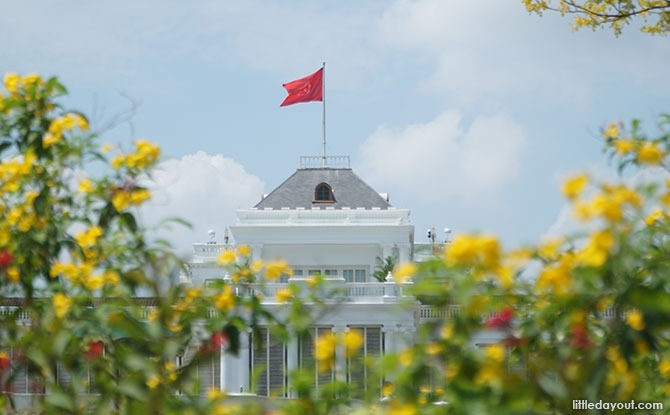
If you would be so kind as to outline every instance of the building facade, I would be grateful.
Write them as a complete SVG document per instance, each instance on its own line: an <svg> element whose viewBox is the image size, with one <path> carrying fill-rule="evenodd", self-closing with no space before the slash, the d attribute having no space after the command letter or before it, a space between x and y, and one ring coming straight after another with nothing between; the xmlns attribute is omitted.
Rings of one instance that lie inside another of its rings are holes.
<svg viewBox="0 0 670 415"><path fill-rule="evenodd" d="M413 341L421 306L406 294L405 287L412 282L398 284L388 275L388 281L378 281L373 276L378 259L391 257L400 263L412 260L414 244L414 227L409 220L410 210L396 208L390 204L387 195L378 193L357 176L349 166L347 157L328 158L326 165L313 166L304 157L298 170L252 208L237 211L237 222L224 232L224 242L216 242L214 233L210 242L194 244L194 256L182 281L193 286L206 285L213 280L231 278L215 261L220 253L235 246L246 245L251 247L251 260L271 261L280 258L288 263L293 272L283 276L276 282L262 284L264 303L267 308L280 308L274 294L289 283L302 284L315 275L321 275L327 285L338 293L333 303L314 316L310 331L286 344L275 339L267 328L261 328L258 334L263 339L254 339L251 333L243 336L239 356L224 353L207 372L215 374L202 381L203 388L218 387L230 393L247 392L265 396L293 397L290 371L313 363L317 338L332 333L339 334L352 330L358 331L364 339L363 356L379 355L398 350ZM331 374L314 372L314 387L336 377L354 382L365 381L365 369L349 364L343 356L337 356L337 363Z"/></svg>

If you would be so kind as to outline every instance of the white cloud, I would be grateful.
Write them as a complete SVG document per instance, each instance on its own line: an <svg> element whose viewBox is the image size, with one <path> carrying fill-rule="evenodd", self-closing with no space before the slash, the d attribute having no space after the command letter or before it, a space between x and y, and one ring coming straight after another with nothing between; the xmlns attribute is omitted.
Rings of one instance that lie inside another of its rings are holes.
<svg viewBox="0 0 670 415"><path fill-rule="evenodd" d="M385 11L379 21L378 32L381 44L392 50L397 50L417 56L432 64L432 70L418 88L425 93L473 104L486 97L502 102L521 97L580 108L588 108L592 103L594 86L620 75L637 78L640 82L662 75L663 62L668 63L668 57L660 52L666 46L655 38L638 33L636 28L630 26L623 36L617 39L607 30L593 32L585 30L574 33L569 28L571 16L562 17L557 13L546 13L541 17L528 14L522 4L488 0L465 2L447 2L440 0L396 0ZM647 66L653 75L640 70L639 62L654 62ZM648 47L640 48L642 42Z"/></svg>
<svg viewBox="0 0 670 415"><path fill-rule="evenodd" d="M208 242L207 230L212 229L216 231L218 240L222 240L224 228L235 222L235 210L250 208L259 201L264 189L264 183L257 177L245 171L244 167L234 160L221 155L210 155L203 152L184 156L179 159L173 159L162 162L153 174L154 184L150 185L154 198L141 209L141 216L144 222L155 224L166 217L177 217L187 220L193 225L193 229L188 229L181 226L175 226L168 230L159 231L159 235L163 237L169 236L169 240L180 254L192 252L192 242Z"/></svg>
<svg viewBox="0 0 670 415"><path fill-rule="evenodd" d="M514 121L502 115L476 117L469 126L464 126L461 115L455 111L446 111L424 124L416 124L395 130L387 126L380 126L360 147L362 173L370 182L405 193L424 201L445 201L455 197L462 198L465 202L475 203L498 192L505 183L520 172L519 166L526 144L526 138L522 127Z"/></svg>

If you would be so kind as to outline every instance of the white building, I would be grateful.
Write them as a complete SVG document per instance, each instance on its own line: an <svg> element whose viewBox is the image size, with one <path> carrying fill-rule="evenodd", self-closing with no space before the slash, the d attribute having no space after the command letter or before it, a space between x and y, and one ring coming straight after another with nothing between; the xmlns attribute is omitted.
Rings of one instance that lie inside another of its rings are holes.
<svg viewBox="0 0 670 415"><path fill-rule="evenodd" d="M315 316L310 334L286 344L277 341L266 331L260 330L265 338L262 348L245 335L239 356L223 354L223 360L213 362L212 368L202 368L203 388L218 386L229 392L249 392L265 395L292 397L291 380L287 374L293 369L307 365L313 360L314 338L329 332L341 333L350 330L360 330L365 339L363 354L376 355L397 350L413 340L421 309L419 304L403 294L404 285L392 281L380 282L372 277L376 258L394 257L399 262L411 261L413 254L414 227L409 220L410 210L392 207L387 196L375 191L355 174L349 166L348 157L329 157L326 165L315 166L307 163L311 161L321 162L323 158L301 158L301 167L254 207L237 211L237 222L226 231L223 242L194 243L195 253L184 282L197 286L207 284L209 280L226 279L225 270L215 263L216 256L231 245L248 245L252 250L252 259L270 261L281 257L293 270L293 275L284 277L278 283L264 284L264 301L268 307L278 307L273 293L290 282L301 283L314 274L323 275L328 286L342 288L339 296L323 314ZM315 371L314 383L316 388L324 380L334 377L354 381L366 376L364 369L349 368L343 356L337 356L336 370L324 377ZM258 383L251 382L251 373L258 373Z"/></svg>

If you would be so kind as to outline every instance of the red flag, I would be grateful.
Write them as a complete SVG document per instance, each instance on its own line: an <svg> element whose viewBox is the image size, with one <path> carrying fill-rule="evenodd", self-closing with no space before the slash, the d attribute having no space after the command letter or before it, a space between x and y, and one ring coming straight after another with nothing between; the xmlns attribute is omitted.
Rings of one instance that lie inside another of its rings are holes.
<svg viewBox="0 0 670 415"><path fill-rule="evenodd" d="M319 101L323 101L323 96L322 92L323 87L322 83L323 79L323 68L320 68L319 70L312 74L297 80L296 80L283 84L283 87L287 90L288 95L280 106L286 106L302 102Z"/></svg>

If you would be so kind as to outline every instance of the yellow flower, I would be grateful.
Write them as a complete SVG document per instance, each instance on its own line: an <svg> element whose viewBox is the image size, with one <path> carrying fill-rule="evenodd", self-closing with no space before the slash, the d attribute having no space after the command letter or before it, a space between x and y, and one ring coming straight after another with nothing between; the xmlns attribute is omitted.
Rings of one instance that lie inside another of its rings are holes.
<svg viewBox="0 0 670 415"><path fill-rule="evenodd" d="M254 272L252 273L257 274L261 272L265 265L263 261L261 260L255 260L251 265L251 272Z"/></svg>
<svg viewBox="0 0 670 415"><path fill-rule="evenodd" d="M666 207L670 207L670 193L664 193L664 194L660 196L659 200L661 204L662 204Z"/></svg>
<svg viewBox="0 0 670 415"><path fill-rule="evenodd" d="M230 285L226 285L221 293L214 296L214 304L219 311L228 312L235 307L236 299L231 286Z"/></svg>
<svg viewBox="0 0 670 415"><path fill-rule="evenodd" d="M606 261L615 243L615 236L608 230L601 230L591 235L589 242L586 247L577 254L577 261L584 265L598 267L603 265Z"/></svg>
<svg viewBox="0 0 670 415"><path fill-rule="evenodd" d="M501 249L498 241L495 237L487 235L459 235L454 239L452 243L445 246L445 261L447 265L454 266L479 266L490 269L497 267L501 254Z"/></svg>
<svg viewBox="0 0 670 415"><path fill-rule="evenodd" d="M123 166L133 169L143 169L156 162L160 154L160 148L157 146L152 144L145 140L139 140L134 143L136 148L136 152L126 155L119 155L114 158L111 163L113 168L117 169Z"/></svg>
<svg viewBox="0 0 670 415"><path fill-rule="evenodd" d="M18 268L14 267L11 267L6 270L7 278L10 283L18 283L20 279L20 272Z"/></svg>
<svg viewBox="0 0 670 415"><path fill-rule="evenodd" d="M276 280L282 275L291 275L292 271L286 262L282 260L277 260L266 263L265 278L272 281Z"/></svg>
<svg viewBox="0 0 670 415"><path fill-rule="evenodd" d="M157 321L160 316L160 310L153 308L155 309L149 309L147 312L147 317L148 321L153 322Z"/></svg>
<svg viewBox="0 0 670 415"><path fill-rule="evenodd" d="M455 330L454 323L450 322L442 326L442 328L440 334L441 338L445 340L448 340L452 338L454 334Z"/></svg>
<svg viewBox="0 0 670 415"><path fill-rule="evenodd" d="M131 192L130 197L130 203L133 205L138 205L151 198L151 194L149 190L140 188L141 189L136 189Z"/></svg>
<svg viewBox="0 0 670 415"><path fill-rule="evenodd" d="M314 350L314 356L318 363L320 371L326 371L331 368L334 360L335 351L337 342L335 334L331 332L320 336L315 341Z"/></svg>
<svg viewBox="0 0 670 415"><path fill-rule="evenodd" d="M208 400L213 401L219 401L225 399L227 395L226 394L225 392L220 390L220 389L213 387L214 388L210 388L207 392L207 396Z"/></svg>
<svg viewBox="0 0 670 415"><path fill-rule="evenodd" d="M640 331L645 328L645 324L643 315L640 311L636 310L631 310L626 317L626 321L629 326L635 330Z"/></svg>
<svg viewBox="0 0 670 415"><path fill-rule="evenodd" d="M78 233L74 238L81 247L88 247L92 246L96 244L99 238L103 233L103 229L98 226L94 226L83 232Z"/></svg>
<svg viewBox="0 0 670 415"><path fill-rule="evenodd" d="M128 208L130 204L130 196L128 192L124 190L119 189L114 192L111 200L113 205L118 212L122 212Z"/></svg>
<svg viewBox="0 0 670 415"><path fill-rule="evenodd" d="M658 365L659 369L659 372L666 377L670 378L670 359L665 358L660 361Z"/></svg>
<svg viewBox="0 0 670 415"><path fill-rule="evenodd" d="M503 345L496 344L488 346L485 350L485 354L486 358L492 361L500 363L504 360L506 353L505 349Z"/></svg>
<svg viewBox="0 0 670 415"><path fill-rule="evenodd" d="M72 304L72 299L66 295L61 293L55 293L52 298L55 311L57 318L63 318L67 314Z"/></svg>
<svg viewBox="0 0 670 415"><path fill-rule="evenodd" d="M364 342L363 336L361 335L360 330L352 329L344 334L343 342L345 350L345 357L349 358L355 355L362 346Z"/></svg>
<svg viewBox="0 0 670 415"><path fill-rule="evenodd" d="M414 352L412 349L408 348L408 349L403 350L398 357L399 357L399 361L402 366L406 368L410 366L411 366L414 361Z"/></svg>
<svg viewBox="0 0 670 415"><path fill-rule="evenodd" d="M564 294L569 290L572 278L568 267L560 265L543 268L541 271L536 283L535 289L539 292L553 291L558 294Z"/></svg>
<svg viewBox="0 0 670 415"><path fill-rule="evenodd" d="M418 412L418 408L414 405L410 403L403 403L392 399L389 411L389 415L416 415Z"/></svg>
<svg viewBox="0 0 670 415"><path fill-rule="evenodd" d="M17 93L19 88L21 79L17 73L11 72L5 75L4 80L4 85L7 91L13 94Z"/></svg>
<svg viewBox="0 0 670 415"><path fill-rule="evenodd" d="M495 272L495 276L500 284L501 288L508 289L512 287L515 279L515 274L514 269L508 266L499 266Z"/></svg>
<svg viewBox="0 0 670 415"><path fill-rule="evenodd" d="M125 162L125 157L122 155L116 155L113 160L112 158L111 164L112 168L117 169L119 169Z"/></svg>
<svg viewBox="0 0 670 415"><path fill-rule="evenodd" d="M488 384L498 384L503 376L503 372L501 367L497 364L489 364L484 365L479 371L474 378L474 382L479 385Z"/></svg>
<svg viewBox="0 0 670 415"><path fill-rule="evenodd" d="M101 289L105 284L105 280L103 276L99 275L91 275L84 279L84 286L89 290L93 291Z"/></svg>
<svg viewBox="0 0 670 415"><path fill-rule="evenodd" d="M633 151L635 146L633 141L632 140L624 139L617 139L614 143L614 147L616 152L620 155L622 156L627 154Z"/></svg>
<svg viewBox="0 0 670 415"><path fill-rule="evenodd" d="M243 257L247 257L251 255L251 249L248 245L244 244L242 245L240 245L237 249L237 255Z"/></svg>
<svg viewBox="0 0 670 415"><path fill-rule="evenodd" d="M448 380L452 379L456 377L460 371L460 366L459 364L454 362L449 362L445 367L445 376Z"/></svg>
<svg viewBox="0 0 670 415"><path fill-rule="evenodd" d="M281 289L276 292L276 298L279 303L283 303L287 302L293 297L293 293L290 289L286 288L282 289Z"/></svg>
<svg viewBox="0 0 670 415"><path fill-rule="evenodd" d="M236 260L236 256L235 251L226 249L228 250L223 251L217 258L217 263L218 263L225 266L234 263Z"/></svg>
<svg viewBox="0 0 670 415"><path fill-rule="evenodd" d="M88 178L84 178L86 179L82 179L79 183L78 192L81 193L90 193L94 191L94 188L92 180Z"/></svg>
<svg viewBox="0 0 670 415"><path fill-rule="evenodd" d="M562 192L566 198L572 200L576 198L582 194L588 184L588 176L585 174L580 174L566 180L563 184L562 188Z"/></svg>
<svg viewBox="0 0 670 415"><path fill-rule="evenodd" d="M644 220L646 225L648 226L652 226L656 223L661 219L663 215L663 211L660 209L656 209L650 213Z"/></svg>
<svg viewBox="0 0 670 415"><path fill-rule="evenodd" d="M406 263L399 264L396 268L393 273L394 278L396 282L405 282L410 280L417 273L418 269L415 263L411 262L404 262Z"/></svg>
<svg viewBox="0 0 670 415"><path fill-rule="evenodd" d="M640 163L650 165L657 165L661 163L665 155L661 149L654 143L646 142L639 148L637 156L637 161Z"/></svg>
<svg viewBox="0 0 670 415"><path fill-rule="evenodd" d="M21 78L21 82L26 86L33 85L33 84L38 85L43 85L44 83L43 79L38 75L34 73L29 73L31 74L26 75Z"/></svg>
<svg viewBox="0 0 670 415"><path fill-rule="evenodd" d="M426 345L426 353L429 355L436 355L442 352L442 346L438 343L430 343Z"/></svg>
<svg viewBox="0 0 670 415"><path fill-rule="evenodd" d="M155 389L161 382L160 378L158 375L154 374L146 381L146 385L151 389Z"/></svg>
<svg viewBox="0 0 670 415"><path fill-rule="evenodd" d="M47 148L53 145L59 141L61 137L61 135L56 135L49 132L46 132L43 138L43 148Z"/></svg>
<svg viewBox="0 0 670 415"><path fill-rule="evenodd" d="M616 138L619 134L619 130L617 125L618 124L613 122L609 124L608 124L607 128L604 130L603 135L604 137L609 139Z"/></svg>
<svg viewBox="0 0 670 415"><path fill-rule="evenodd" d="M551 240L546 240L539 245L538 250L538 255L546 259L554 259L559 255L559 251L564 241L561 239L549 239Z"/></svg>
<svg viewBox="0 0 670 415"><path fill-rule="evenodd" d="M382 396L387 397L392 395L395 390L393 383L387 381L383 383L382 390Z"/></svg>

